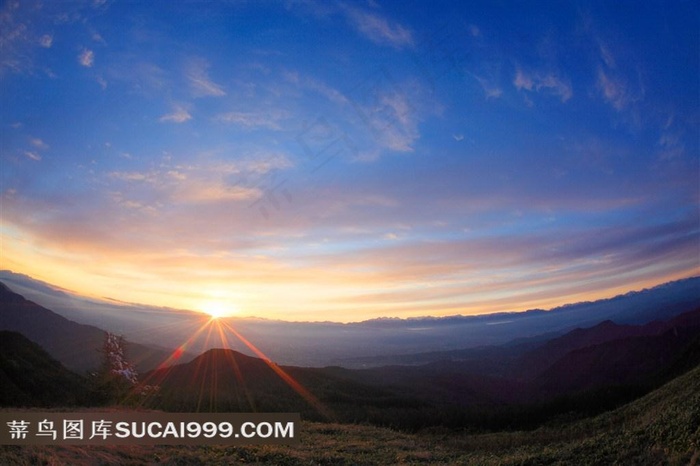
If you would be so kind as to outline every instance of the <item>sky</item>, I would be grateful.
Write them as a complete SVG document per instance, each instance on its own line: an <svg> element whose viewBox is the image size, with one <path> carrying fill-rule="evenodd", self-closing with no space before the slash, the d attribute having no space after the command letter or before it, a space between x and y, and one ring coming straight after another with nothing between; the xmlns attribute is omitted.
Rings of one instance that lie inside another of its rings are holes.
<svg viewBox="0 0 700 466"><path fill-rule="evenodd" d="M224 314L301 321L359 321L371 318L464 315L543 308L606 297L700 273L700 9L695 2L290 1L6 1L0 3L0 266L87 296Z"/></svg>

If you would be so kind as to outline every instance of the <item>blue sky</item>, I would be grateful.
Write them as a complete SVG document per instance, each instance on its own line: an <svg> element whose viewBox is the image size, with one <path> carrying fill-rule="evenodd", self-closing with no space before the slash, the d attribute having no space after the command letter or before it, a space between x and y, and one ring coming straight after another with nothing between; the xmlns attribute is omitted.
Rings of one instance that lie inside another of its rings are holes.
<svg viewBox="0 0 700 466"><path fill-rule="evenodd" d="M83 294L139 303L294 320L352 321L381 316L449 315L521 310L607 296L699 273L699 8L692 2L298 2L60 2L6 1L0 9L0 171L2 266Z"/></svg>

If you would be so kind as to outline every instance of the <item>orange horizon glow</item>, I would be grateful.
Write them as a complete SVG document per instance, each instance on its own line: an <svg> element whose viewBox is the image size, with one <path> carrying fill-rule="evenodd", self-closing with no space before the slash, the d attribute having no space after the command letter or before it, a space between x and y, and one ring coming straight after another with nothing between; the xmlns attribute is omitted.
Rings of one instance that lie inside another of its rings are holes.
<svg viewBox="0 0 700 466"><path fill-rule="evenodd" d="M231 260L225 257L202 257L185 254L176 263L167 252L153 251L141 257L121 251L103 250L94 255L80 247L64 247L30 235L9 234L4 226L0 231L0 268L28 276L69 292L92 299L193 311L212 317L252 317L295 322L313 322L328 321L346 323L384 317L411 318L428 316L477 315L553 308L577 302L604 299L679 279L700 275L700 269L692 255L683 254L676 261L665 264L646 264L633 270L612 271L582 268L574 263L571 271L555 271L530 278L526 268L518 268L507 273L476 272L465 274L463 280L446 280L444 284L431 279L429 270L423 272L428 283L393 270L373 271L382 265L370 257L361 263L368 272L356 272L356 266L345 268L340 263L327 268L314 266L293 269L281 259Z"/></svg>
<svg viewBox="0 0 700 466"><path fill-rule="evenodd" d="M477 287L472 291L465 288L467 299L457 300L444 299L422 300L417 294L415 301L401 302L383 302L379 298L374 304L369 296L358 301L354 286L338 287L349 289L347 302L343 302L337 289L328 291L328 286L320 286L316 292L309 286L300 287L301 293L276 296L269 291L280 285L273 282L247 283L243 286L230 285L235 291L227 292L224 282L195 281L190 278L179 284L173 279L150 278L147 288L140 283L133 287L132 280L119 277L110 278L101 273L93 275L91 270L77 270L48 259L49 267L22 267L19 261L9 260L4 255L1 268L42 281L66 292L98 301L121 302L126 305L159 307L196 312L213 318L248 317L297 322L320 322L325 321L348 323L384 317L394 318L439 317L458 315L480 315L504 312L520 312L532 309L550 309L571 303L611 298L620 294L652 287L667 282L700 275L700 268L690 268L686 270L643 273L635 276L581 283L562 283L555 280L552 288L534 286L511 290L497 284ZM325 298L322 302L309 303L308 293L317 298L321 296ZM367 288L379 288L376 283L370 283ZM54 270L53 274L46 274L44 270Z"/></svg>

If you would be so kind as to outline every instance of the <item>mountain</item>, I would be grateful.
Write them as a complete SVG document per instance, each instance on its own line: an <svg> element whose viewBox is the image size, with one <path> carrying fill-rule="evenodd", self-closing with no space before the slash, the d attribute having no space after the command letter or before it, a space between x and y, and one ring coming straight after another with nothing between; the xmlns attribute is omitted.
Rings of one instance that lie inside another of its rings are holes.
<svg viewBox="0 0 700 466"><path fill-rule="evenodd" d="M526 352L518 361L519 373L525 377L527 373L535 374L547 368L568 353L585 348L616 341L645 336L650 337L657 336L669 330L679 328L697 328L700 324L700 306L694 310L682 314L666 321L655 321L642 325L620 325L608 320L588 328L578 328L560 337L552 339Z"/></svg>
<svg viewBox="0 0 700 466"><path fill-rule="evenodd" d="M515 340L544 341L564 334L574 329L590 327L609 320L619 325L643 325L656 320L665 320L700 306L700 277L693 277L598 301L578 303L547 310L533 310L522 312L505 312L489 315L411 318L407 319L380 319L350 323L326 322L289 322L251 317L232 317L219 320L233 327L272 359L281 364L318 367L337 365L352 368L362 368L398 364L423 364L445 358L443 353L494 345L504 345ZM254 355L244 344L230 334L227 342L207 337L207 332L196 332L207 323L208 317L195 312L120 302L118 296L99 300L80 296L28 277L5 270L0 272L0 280L17 293L75 322L92 325L125 335L131 341L152 346L155 341L178 345L187 341L189 350L194 354L200 354L209 349L219 347L232 348L245 354Z"/></svg>
<svg viewBox="0 0 700 466"><path fill-rule="evenodd" d="M19 333L6 331L0 331L0 406L7 407L42 407L83 405L88 397L88 389L85 379L71 372L53 358L42 348Z"/></svg>
<svg viewBox="0 0 700 466"><path fill-rule="evenodd" d="M328 368L337 375L370 384L427 402L438 400L454 405L454 409L474 410L480 406L493 411L492 420L501 426L498 416L512 416L504 406L521 406L518 417L527 412L535 424L560 411L600 412L635 398L688 370L700 365L700 308L665 321L657 321L643 325L620 325L607 321L589 328L573 330L562 336L543 341L532 340L516 342L512 344L449 352L449 358L421 365L384 367L361 369ZM526 418L517 420L529 424ZM472 412L472 417L482 414Z"/></svg>
<svg viewBox="0 0 700 466"><path fill-rule="evenodd" d="M417 402L413 400L406 400L389 391L358 381L337 376L327 369L280 366L270 361L248 356L230 349L211 349L187 363L159 369L143 374L142 383L160 386L160 390L144 402L147 407L173 411L252 412L300 412L308 419L330 420L337 419L356 421L367 420L367 410L379 410L401 406L409 408Z"/></svg>
<svg viewBox="0 0 700 466"><path fill-rule="evenodd" d="M700 364L700 313L699 309L668 320L639 326L621 325L607 322L585 329L576 329L563 336L544 341L528 341L515 344L476 349L462 359L445 360L422 365L353 369L337 367L313 368L282 366L228 349L209 350L188 363L152 371L142 377L144 383L160 386L160 391L145 401L144 407L178 411L272 411L301 412L305 419L332 420L390 425L412 430L436 425L497 431L504 429L531 429L565 413L581 416L599 413L636 398ZM531 361L545 354L549 357L547 365L531 365Z"/></svg>
<svg viewBox="0 0 700 466"><path fill-rule="evenodd" d="M106 332L94 326L79 324L69 320L13 292L4 284L0 282L0 329L19 332L42 347L50 354L68 368L79 373L96 369L101 362L102 357L100 353ZM127 343L126 352L139 371L144 371L156 367L168 358L169 352L134 343Z"/></svg>
<svg viewBox="0 0 700 466"><path fill-rule="evenodd" d="M694 367L700 364L700 309L667 322L643 327L622 329L620 337L588 345L569 351L533 380L533 387L540 397L547 398L557 394L590 391L609 386L642 386L668 380L680 368ZM602 330L600 325L595 327L588 335L609 335L609 329Z"/></svg>

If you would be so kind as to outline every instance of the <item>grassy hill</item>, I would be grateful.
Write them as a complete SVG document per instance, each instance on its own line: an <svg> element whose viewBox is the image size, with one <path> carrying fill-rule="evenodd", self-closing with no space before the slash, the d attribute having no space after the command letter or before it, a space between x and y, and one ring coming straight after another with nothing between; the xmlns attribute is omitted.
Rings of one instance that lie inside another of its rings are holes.
<svg viewBox="0 0 700 466"><path fill-rule="evenodd" d="M558 423L542 427L534 431L484 434L477 435L436 429L410 434L370 426L304 422L301 430L302 440L299 446L262 446L228 447L223 446L181 447L148 446L116 447L1 447L0 463L21 465L40 464L134 464L185 465L273 464L283 465L406 464L499 464L503 465L592 464L684 465L697 464L700 458L700 366L696 368L643 397L614 411L592 418L571 422L560 419Z"/></svg>

